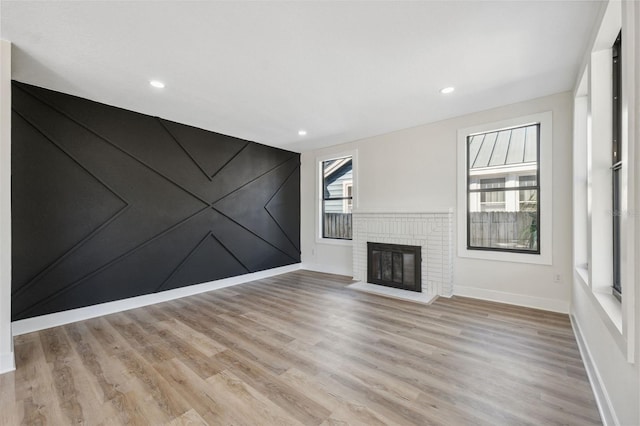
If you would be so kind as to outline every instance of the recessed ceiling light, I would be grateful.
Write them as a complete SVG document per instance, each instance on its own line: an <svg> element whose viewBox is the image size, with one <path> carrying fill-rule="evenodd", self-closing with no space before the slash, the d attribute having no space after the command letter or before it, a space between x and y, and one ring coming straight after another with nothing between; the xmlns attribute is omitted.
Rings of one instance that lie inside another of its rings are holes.
<svg viewBox="0 0 640 426"><path fill-rule="evenodd" d="M149 84L154 87L157 88L164 88L165 86L166 85L162 82L157 80L150 80Z"/></svg>
<svg viewBox="0 0 640 426"><path fill-rule="evenodd" d="M439 91L443 94L447 94L451 93L456 89L453 87L446 87L444 88Z"/></svg>
<svg viewBox="0 0 640 426"><path fill-rule="evenodd" d="M299 130L298 133L299 136L303 136L307 135L307 131L305 130Z"/></svg>

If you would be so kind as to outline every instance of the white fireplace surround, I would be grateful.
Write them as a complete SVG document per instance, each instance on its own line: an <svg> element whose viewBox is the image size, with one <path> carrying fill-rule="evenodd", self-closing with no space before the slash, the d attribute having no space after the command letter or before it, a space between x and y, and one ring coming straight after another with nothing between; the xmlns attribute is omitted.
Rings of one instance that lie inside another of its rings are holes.
<svg viewBox="0 0 640 426"><path fill-rule="evenodd" d="M453 292L453 208L446 212L354 212L352 220L353 263L354 280L366 282L367 278L367 242L421 246L422 264L422 292L431 295L450 297Z"/></svg>

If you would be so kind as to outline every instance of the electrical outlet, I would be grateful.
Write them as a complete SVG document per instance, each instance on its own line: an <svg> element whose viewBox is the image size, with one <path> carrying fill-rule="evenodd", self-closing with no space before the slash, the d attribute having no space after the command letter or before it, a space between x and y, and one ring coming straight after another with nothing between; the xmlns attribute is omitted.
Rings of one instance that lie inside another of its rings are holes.
<svg viewBox="0 0 640 426"><path fill-rule="evenodd" d="M561 275L556 273L556 274L553 275L553 282L556 283L560 283L561 281Z"/></svg>

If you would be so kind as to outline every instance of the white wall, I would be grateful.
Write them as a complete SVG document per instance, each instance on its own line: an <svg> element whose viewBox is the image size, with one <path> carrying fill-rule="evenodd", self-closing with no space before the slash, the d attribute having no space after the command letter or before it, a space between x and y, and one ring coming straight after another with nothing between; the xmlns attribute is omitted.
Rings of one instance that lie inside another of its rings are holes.
<svg viewBox="0 0 640 426"><path fill-rule="evenodd" d="M480 260L454 257L454 293L567 312L569 307L571 263L571 155L572 97L569 92L554 95L357 141L302 154L301 182L302 204L302 229L301 238L303 267L352 275L352 261L351 246L325 244L317 241L315 236L316 158L354 149L358 150L358 168L357 209L363 211L446 212L451 207L456 208L456 146L458 129L548 111L553 112L553 178L554 182L553 205L553 264L549 266ZM552 282L555 274L560 274L561 282Z"/></svg>
<svg viewBox="0 0 640 426"><path fill-rule="evenodd" d="M11 194L11 146L10 137L11 101L11 44L4 40L0 40L0 373L14 370L14 360L10 318L11 318Z"/></svg>
<svg viewBox="0 0 640 426"><path fill-rule="evenodd" d="M582 195L575 200L574 215L586 236L577 234L574 240L575 272L573 281L571 315L586 366L605 424L640 425L640 279L640 172L640 53L640 2L610 1L594 29L593 41L585 57L585 65L576 84L575 96L576 100L575 165L575 193ZM622 304L610 296L612 251L601 247L611 244L611 173L609 169L611 157L610 97L605 92L610 91L611 77L607 67L611 60L609 49L622 27L622 97L623 127L622 131L623 173L622 186L629 196L623 198L621 209L622 257ZM585 273L584 258L589 257L589 274ZM599 154L608 164L597 165ZM587 192L591 201L584 204ZM585 204L590 207L585 213Z"/></svg>

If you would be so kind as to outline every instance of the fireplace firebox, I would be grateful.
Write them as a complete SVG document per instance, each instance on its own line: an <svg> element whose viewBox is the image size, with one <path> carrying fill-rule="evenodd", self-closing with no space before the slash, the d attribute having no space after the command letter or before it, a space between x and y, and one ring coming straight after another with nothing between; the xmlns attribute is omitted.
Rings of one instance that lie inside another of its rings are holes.
<svg viewBox="0 0 640 426"><path fill-rule="evenodd" d="M422 292L421 265L421 246L416 246L402 245L381 243L367 242L367 282L369 283L418 292Z"/></svg>

